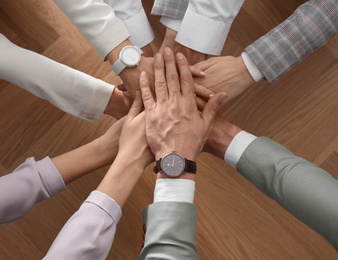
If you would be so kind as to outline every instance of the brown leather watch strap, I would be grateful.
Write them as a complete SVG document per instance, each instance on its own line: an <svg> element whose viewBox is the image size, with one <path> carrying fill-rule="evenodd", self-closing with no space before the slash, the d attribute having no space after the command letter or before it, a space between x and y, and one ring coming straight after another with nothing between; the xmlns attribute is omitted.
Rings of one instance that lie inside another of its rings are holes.
<svg viewBox="0 0 338 260"><path fill-rule="evenodd" d="M185 172L196 174L197 168L196 162L189 160L185 158L184 157L185 162L185 166L184 171ZM156 174L161 171L161 164L162 158L160 158L156 163L155 168L154 166L153 170Z"/></svg>

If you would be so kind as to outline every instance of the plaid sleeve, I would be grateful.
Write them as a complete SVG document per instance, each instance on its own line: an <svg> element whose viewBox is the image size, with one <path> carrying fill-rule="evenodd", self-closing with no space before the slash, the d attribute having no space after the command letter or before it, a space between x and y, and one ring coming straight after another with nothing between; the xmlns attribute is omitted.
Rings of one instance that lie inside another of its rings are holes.
<svg viewBox="0 0 338 260"><path fill-rule="evenodd" d="M331 38L337 34L338 30L338 0L311 0L298 7L296 11L286 20L246 48L246 51L250 56L264 76L267 81L271 84L273 83L294 66L299 63L309 55L323 45Z"/></svg>
<svg viewBox="0 0 338 260"><path fill-rule="evenodd" d="M154 3L151 13L151 14L155 15L159 15L182 20L185 14L186 10L188 6L189 0L155 0Z"/></svg>

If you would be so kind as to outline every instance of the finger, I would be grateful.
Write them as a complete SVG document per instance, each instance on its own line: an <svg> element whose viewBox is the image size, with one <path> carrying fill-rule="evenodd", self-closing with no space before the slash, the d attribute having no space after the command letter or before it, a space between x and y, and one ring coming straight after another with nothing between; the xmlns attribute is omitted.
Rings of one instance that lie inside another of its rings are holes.
<svg viewBox="0 0 338 260"><path fill-rule="evenodd" d="M154 64L155 82L155 90L157 102L161 104L161 103L168 100L168 90L165 75L164 64L163 57L161 53L157 53L155 56Z"/></svg>
<svg viewBox="0 0 338 260"><path fill-rule="evenodd" d="M177 53L176 58L177 56L177 63L180 74L181 86L181 91L183 96L190 95L188 94L192 95L194 92L194 84L192 76L190 70L188 61L182 53Z"/></svg>
<svg viewBox="0 0 338 260"><path fill-rule="evenodd" d="M203 71L204 71L210 67L215 63L214 58L211 58L200 62L193 65L194 67Z"/></svg>
<svg viewBox="0 0 338 260"><path fill-rule="evenodd" d="M127 120L128 122L135 118L138 114L142 111L143 107L141 95L139 90L137 90L135 94L135 97L134 102L133 102L131 107L127 116Z"/></svg>
<svg viewBox="0 0 338 260"><path fill-rule="evenodd" d="M225 100L227 98L227 94L223 92L219 93L218 93L212 97L210 99L207 103L203 111L202 112L201 117L206 121L207 125L210 125L213 119L217 113L221 105Z"/></svg>
<svg viewBox="0 0 338 260"><path fill-rule="evenodd" d="M140 86L142 97L143 103L146 110L146 111L151 109L154 107L155 103L153 96L151 92L150 85L147 73L144 71L142 71L140 75Z"/></svg>
<svg viewBox="0 0 338 260"><path fill-rule="evenodd" d="M211 98L210 97L214 95L215 93L210 90L207 88L199 84L195 83L194 84L194 90L196 95L203 99L207 101Z"/></svg>
<svg viewBox="0 0 338 260"><path fill-rule="evenodd" d="M205 77L206 75L206 73L202 70L199 68L194 66L190 66L190 71L193 76L200 77Z"/></svg>
<svg viewBox="0 0 338 260"><path fill-rule="evenodd" d="M207 102L201 98L196 96L196 102L198 110L203 111L204 107L206 106Z"/></svg>
<svg viewBox="0 0 338 260"><path fill-rule="evenodd" d="M124 83L120 83L122 84L118 84L117 87L120 91L127 91L125 86Z"/></svg>
<svg viewBox="0 0 338 260"><path fill-rule="evenodd" d="M124 91L121 93L123 94L123 98L125 105L127 109L130 109L132 105L134 100L133 99L132 97L128 92Z"/></svg>
<svg viewBox="0 0 338 260"><path fill-rule="evenodd" d="M178 74L177 72L175 58L173 53L171 49L169 48L164 48L164 56L166 72L166 77L169 95L169 98L174 97L179 93L180 93L180 87Z"/></svg>

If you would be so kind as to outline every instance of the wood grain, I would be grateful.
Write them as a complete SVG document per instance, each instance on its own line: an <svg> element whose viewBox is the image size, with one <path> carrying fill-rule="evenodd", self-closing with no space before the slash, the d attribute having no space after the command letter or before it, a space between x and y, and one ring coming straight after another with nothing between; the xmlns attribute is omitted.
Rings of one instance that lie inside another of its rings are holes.
<svg viewBox="0 0 338 260"><path fill-rule="evenodd" d="M202 153L198 159L198 169L195 200L198 210L197 239L199 260L233 259L338 259L338 253L325 239L296 219L272 200L265 196L235 170L216 157ZM338 37L336 37L293 69L271 87L264 81L258 82L240 96L222 108L221 114L242 128L258 136L264 135L281 143L296 154L317 164L337 177L338 151L338 72ZM33 96L10 83L0 80L0 176L11 172L27 158L33 156L38 159L61 154L86 143L103 134L116 119L105 116L97 123L87 123L64 113L48 103ZM119 79L111 72L109 64L103 63L85 39L51 0L2 0L0 8L0 31L17 45L40 53L50 58L113 84L119 83ZM26 217L11 224L0 228L0 259L42 259L61 228L71 215L78 209L82 202L99 183L107 170L107 166L90 174L69 185L67 189L50 200L38 203ZM247 0L234 22L222 54L237 56L251 43L287 18L305 0L289 1ZM112 249L107 259L138 259L142 241L142 223L140 210L152 202L155 177L149 166L130 197L124 209ZM156 37L151 47L156 52L159 48L165 32L158 17L149 16ZM153 1L143 1L148 16Z"/></svg>

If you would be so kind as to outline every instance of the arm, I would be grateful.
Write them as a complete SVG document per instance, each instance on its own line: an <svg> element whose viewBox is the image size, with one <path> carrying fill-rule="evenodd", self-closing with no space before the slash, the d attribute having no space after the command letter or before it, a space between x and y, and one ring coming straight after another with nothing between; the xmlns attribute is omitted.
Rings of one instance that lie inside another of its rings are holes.
<svg viewBox="0 0 338 260"><path fill-rule="evenodd" d="M338 180L334 179L331 175L306 160L295 155L282 146L264 137L257 138L241 130L241 129L222 118L218 118L216 124L218 127L211 131L212 136L210 141L207 141L207 150L221 158L234 167L246 178L265 194L277 202L301 221L311 227L325 238L338 250L337 222L338 214L337 200L338 192Z"/></svg>
<svg viewBox="0 0 338 260"><path fill-rule="evenodd" d="M65 189L65 185L90 172L112 163L118 151L119 138L123 121L119 121L112 126L103 136L81 147L52 159L48 157L40 161L36 161L32 158L28 159L13 172L0 178L0 195L1 199L0 208L0 223L5 224L9 223L25 216L37 202L51 198L59 192Z"/></svg>
<svg viewBox="0 0 338 260"><path fill-rule="evenodd" d="M313 52L322 46L331 38L337 34L338 30L338 0L311 0L300 6L296 10L289 18L262 37L246 48L246 51L262 73L267 81L272 84L293 67L299 63Z"/></svg>
<svg viewBox="0 0 338 260"><path fill-rule="evenodd" d="M118 60L119 54L123 47L132 44L129 38L131 35L126 26L116 15L115 10L102 0L76 0L72 1L54 0L54 1L80 31L98 54L102 60L108 60L112 65ZM120 75L121 78L129 93L134 97L135 93L139 88L139 76L141 71L146 70L151 78L152 70L153 58L142 57L137 67L129 68L124 69Z"/></svg>
<svg viewBox="0 0 338 260"><path fill-rule="evenodd" d="M154 63L156 88L156 102L150 90L149 81L146 73L141 73L140 85L146 113L146 134L149 146L157 160L174 151L185 158L194 161L201 150L210 129L211 122L219 107L226 97L225 93L220 93L211 98L201 114L197 109L194 93L194 86L188 63L184 56L179 53L175 63L173 52L167 47L164 51L164 62L161 53L156 54ZM178 177L169 179L163 172L159 172L155 193L155 202L143 211L143 216L146 227L145 244L139 259L159 258L164 259L197 259L197 249L195 240L196 218L196 207L192 204L193 198L195 173L183 172ZM190 186L190 192L187 199L182 189ZM179 196L171 195L165 196L167 190ZM176 69L176 62L180 73L180 80ZM185 198L179 200L180 195Z"/></svg>
<svg viewBox="0 0 338 260"><path fill-rule="evenodd" d="M246 48L246 51L239 57L233 57L229 56L212 58L208 60L194 65L198 68L205 71L206 75L204 78L196 78L195 82L206 87L216 93L223 90L229 94L229 99L236 97L256 82L264 78L271 84L304 59L311 53L319 48L338 32L338 12L336 0L322 0L320 1L310 1L300 6L289 18L262 37Z"/></svg>
<svg viewBox="0 0 338 260"><path fill-rule="evenodd" d="M138 180L141 176L145 167L152 161L153 156L148 148L145 135L145 114L141 113L142 107L142 102L139 94L138 94L129 113L124 122L119 143L119 152L114 162L97 188L87 199L80 208L68 221L58 235L44 259L106 259L113 242L117 224L122 214L121 210Z"/></svg>
<svg viewBox="0 0 338 260"><path fill-rule="evenodd" d="M123 102L123 98L119 96L119 91L114 90L114 86L64 65L56 62L34 52L18 47L7 39L4 35L0 34L0 77L21 87L34 95L47 100L51 103L65 112L90 122L98 121L104 112L119 118L127 113L127 109Z"/></svg>
<svg viewBox="0 0 338 260"><path fill-rule="evenodd" d="M162 16L161 21L166 27L177 32L174 39L176 42L174 46L175 52L182 52L187 55L190 64L194 64L198 62L206 59L206 54L213 55L220 55L232 23L239 11L244 1L244 0L237 1L235 0L226 1L218 0L213 1L197 0L192 0L190 1L182 1L182 3L174 5L172 1L156 1L153 8L152 13L157 14L161 13Z"/></svg>

